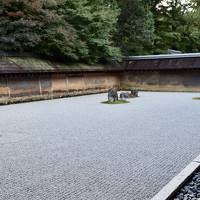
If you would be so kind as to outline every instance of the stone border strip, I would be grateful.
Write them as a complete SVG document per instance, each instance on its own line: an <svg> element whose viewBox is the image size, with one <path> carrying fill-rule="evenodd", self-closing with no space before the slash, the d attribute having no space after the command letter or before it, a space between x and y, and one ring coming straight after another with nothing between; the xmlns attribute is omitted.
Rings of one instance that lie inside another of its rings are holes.
<svg viewBox="0 0 200 200"><path fill-rule="evenodd" d="M181 173L174 177L159 193L154 196L151 200L171 200L178 191L188 180L193 174L196 170L200 168L200 155L190 163L186 168L181 171Z"/></svg>
<svg viewBox="0 0 200 200"><path fill-rule="evenodd" d="M80 96L89 95L105 93L109 90L107 89L96 89L92 90L78 91L71 92L67 92L63 94L64 93L54 93L51 97L49 94L45 95L37 95L31 96L19 97L15 97L7 99L0 99L0 106L3 106L11 104L24 103L28 102L41 101L55 99L65 98L70 97Z"/></svg>

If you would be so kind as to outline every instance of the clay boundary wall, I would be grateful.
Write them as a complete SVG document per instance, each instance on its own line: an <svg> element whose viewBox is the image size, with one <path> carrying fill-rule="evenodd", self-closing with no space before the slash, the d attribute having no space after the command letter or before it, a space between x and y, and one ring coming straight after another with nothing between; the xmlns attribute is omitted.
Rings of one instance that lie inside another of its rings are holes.
<svg viewBox="0 0 200 200"><path fill-rule="evenodd" d="M14 74L0 75L0 104L2 105L6 104L23 102L50 99L81 95L91 94L98 93L106 92L110 88L115 87L119 87L120 81L119 74L113 73L106 73L100 72L96 73L91 73L69 74L65 73L37 74Z"/></svg>
<svg viewBox="0 0 200 200"><path fill-rule="evenodd" d="M200 70L162 70L160 71L130 71L124 72L121 76L120 84L122 89L126 90L132 88L136 88L140 90L147 91L157 91L178 92L200 92Z"/></svg>
<svg viewBox="0 0 200 200"><path fill-rule="evenodd" d="M42 100L51 99L74 96L93 94L106 92L113 87L117 87L123 90L128 90L132 88L136 88L143 91L156 91L179 92L200 92L200 70L170 70L166 71L135 71L113 72L98 72L74 74L63 73L39 74L14 74L0 75L0 103L1 105L13 103Z"/></svg>

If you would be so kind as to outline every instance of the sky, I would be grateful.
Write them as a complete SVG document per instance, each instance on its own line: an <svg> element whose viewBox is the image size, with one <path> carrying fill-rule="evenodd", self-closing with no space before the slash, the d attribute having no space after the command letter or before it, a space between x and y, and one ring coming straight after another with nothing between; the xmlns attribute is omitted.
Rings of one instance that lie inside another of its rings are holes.
<svg viewBox="0 0 200 200"><path fill-rule="evenodd" d="M188 0L181 0L182 3L186 3L190 1ZM168 0L163 0L163 2L165 5L167 1L170 1Z"/></svg>
<svg viewBox="0 0 200 200"><path fill-rule="evenodd" d="M167 2L172 1L174 0L163 0L162 4L165 5L167 5ZM185 4L191 1L189 0L181 0L182 5L183 4Z"/></svg>

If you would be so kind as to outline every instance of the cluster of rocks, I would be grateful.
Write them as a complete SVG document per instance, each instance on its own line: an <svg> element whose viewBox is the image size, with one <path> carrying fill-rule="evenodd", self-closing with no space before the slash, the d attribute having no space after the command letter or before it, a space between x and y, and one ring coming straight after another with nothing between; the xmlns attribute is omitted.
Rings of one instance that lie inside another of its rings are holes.
<svg viewBox="0 0 200 200"><path fill-rule="evenodd" d="M129 98L133 98L138 97L138 90L134 89L131 89L130 92L121 92L119 96L118 97L118 92L116 88L112 89L111 88L108 92L108 101L118 101L119 99L121 100L125 100Z"/></svg>
<svg viewBox="0 0 200 200"><path fill-rule="evenodd" d="M174 199L175 200L200 200L200 171L198 171L187 184L180 189L180 191L179 191Z"/></svg>
<svg viewBox="0 0 200 200"><path fill-rule="evenodd" d="M124 92L120 93L120 99L125 100L123 99L132 98L138 97L138 90L134 89L133 89L129 92Z"/></svg>

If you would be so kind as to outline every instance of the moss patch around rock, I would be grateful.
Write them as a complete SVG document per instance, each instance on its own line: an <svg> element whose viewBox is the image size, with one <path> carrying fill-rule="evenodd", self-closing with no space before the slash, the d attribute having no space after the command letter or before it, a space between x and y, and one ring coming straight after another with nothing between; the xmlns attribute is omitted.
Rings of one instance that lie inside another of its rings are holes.
<svg viewBox="0 0 200 200"><path fill-rule="evenodd" d="M193 100L200 100L200 97L194 97Z"/></svg>
<svg viewBox="0 0 200 200"><path fill-rule="evenodd" d="M131 103L129 101L125 100L119 100L117 101L105 101L101 103L106 104L112 104L110 105L117 104L124 104Z"/></svg>

